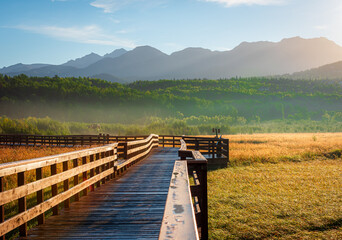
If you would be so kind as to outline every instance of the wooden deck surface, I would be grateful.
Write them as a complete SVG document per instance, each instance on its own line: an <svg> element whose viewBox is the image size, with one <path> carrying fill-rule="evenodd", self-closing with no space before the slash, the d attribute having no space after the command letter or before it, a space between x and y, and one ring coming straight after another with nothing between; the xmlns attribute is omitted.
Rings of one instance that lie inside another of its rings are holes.
<svg viewBox="0 0 342 240"><path fill-rule="evenodd" d="M160 229L162 220L174 162L178 157L178 148L158 148L153 150L149 156L128 170L126 174L119 178L105 184L95 191L84 197L78 202L72 204L70 209L63 210L60 215L48 218L45 224L30 230L28 237L20 239L158 239Z"/></svg>

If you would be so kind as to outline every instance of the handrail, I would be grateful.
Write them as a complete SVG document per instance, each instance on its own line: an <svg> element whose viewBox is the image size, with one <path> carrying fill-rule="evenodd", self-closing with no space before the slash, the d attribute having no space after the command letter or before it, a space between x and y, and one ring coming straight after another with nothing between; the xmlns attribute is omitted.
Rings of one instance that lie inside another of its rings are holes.
<svg viewBox="0 0 342 240"><path fill-rule="evenodd" d="M77 158L81 158L87 156L92 155L106 151L110 151L117 147L117 142L112 144L106 145L104 146L81 150L49 156L31 159L12 162L0 164L0 177L1 177L19 172L28 171L40 167L44 167L70 160Z"/></svg>
<svg viewBox="0 0 342 240"><path fill-rule="evenodd" d="M181 147L178 152L182 160L175 163L174 169L169 190L159 239L166 239L170 238L175 239L195 239L208 240L208 212L207 189L207 168L208 160L198 151L188 150L186 142L182 139L180 141ZM188 177L192 174L194 185L190 186ZM190 191L190 201L188 201L188 191L184 185L185 184ZM175 184L179 179L183 185L175 186ZM184 210L181 213L177 212L178 207ZM192 198L193 200L193 206L191 206L191 214L188 205L192 205ZM194 236L192 229L197 229L196 234ZM182 224L179 223L179 219L181 219ZM188 156L191 159L187 159ZM184 211L185 208L188 211Z"/></svg>
<svg viewBox="0 0 342 240"><path fill-rule="evenodd" d="M184 161L176 161L174 165L165 207L162 224L159 235L159 240L170 239L191 239L195 240L199 239L195 215L191 197L189 180L188 173L187 163Z"/></svg>
<svg viewBox="0 0 342 240"><path fill-rule="evenodd" d="M150 134L146 139L132 141L121 143L118 144L122 146L123 146L123 159L119 160L116 164L115 166L118 174L126 169L149 154L152 149L158 147L158 135L154 134Z"/></svg>
<svg viewBox="0 0 342 240"><path fill-rule="evenodd" d="M137 141L146 142L146 138L150 138L150 136L144 135L114 136L102 134L98 135L55 135L51 136L33 135L18 135L9 134L5 135L0 135L0 145L8 145L19 146L23 145L30 146L42 145L66 147L78 145L84 146L85 145L98 145L107 144L115 142L119 142L118 149L118 158L128 158L125 154L125 148L124 143L129 142L133 144ZM181 138L187 143L187 149L200 151L207 159L210 168L222 168L227 167L229 160L229 139L213 137L205 137L178 135L159 135L159 147L181 147Z"/></svg>
<svg viewBox="0 0 342 240"><path fill-rule="evenodd" d="M11 163L0 164L0 209L3 216L5 204L18 200L18 205L19 213L5 220L2 216L0 223L0 236L4 236L7 233L19 227L20 236L27 236L27 222L34 218L38 217L38 224L44 223L44 212L52 208L53 215L58 215L58 205L63 202L66 208L70 208L70 203L72 196L75 201L79 201L81 191L86 196L89 189L93 191L95 187L99 187L101 182L105 184L105 181L115 177L115 173L114 164L117 160L117 142L104 146L45 157L20 161ZM18 183L16 187L4 191L3 184L5 178L9 177L17 175ZM27 197L36 192L36 200L37 204L29 209L27 209ZM44 200L44 190L51 187L51 198ZM28 182L27 174L33 174L32 170L35 170L34 181ZM63 182L64 191L59 193L56 185ZM69 178L73 178L73 186L70 188L69 182ZM49 172L51 176L42 177ZM45 171L46 167L50 167L50 171ZM78 183L81 175L82 182ZM79 161L83 164L79 166Z"/></svg>

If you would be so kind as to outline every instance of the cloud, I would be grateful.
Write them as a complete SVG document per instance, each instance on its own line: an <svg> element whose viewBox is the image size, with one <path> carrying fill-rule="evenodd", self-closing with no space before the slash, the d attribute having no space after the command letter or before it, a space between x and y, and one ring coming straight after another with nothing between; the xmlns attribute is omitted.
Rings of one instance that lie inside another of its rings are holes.
<svg viewBox="0 0 342 240"><path fill-rule="evenodd" d="M318 25L314 26L315 29L320 30L324 30L328 29L328 26L326 25Z"/></svg>
<svg viewBox="0 0 342 240"><path fill-rule="evenodd" d="M122 47L133 48L137 46L132 41L119 38L113 35L108 34L104 33L102 29L95 25L90 25L78 28L74 27L69 27L47 26L32 26L20 25L12 28L23 30L35 33L44 35L65 41L92 44L103 45L118 46Z"/></svg>
<svg viewBox="0 0 342 240"><path fill-rule="evenodd" d="M90 3L90 5L97 8L101 8L103 9L105 13L110 13L114 11L118 8L118 5L115 0L97 0L95 1Z"/></svg>
<svg viewBox="0 0 342 240"><path fill-rule="evenodd" d="M224 5L224 7L231 7L239 5L278 5L284 3L284 0L203 0L206 2L213 2L218 3Z"/></svg>
<svg viewBox="0 0 342 240"><path fill-rule="evenodd" d="M97 0L93 0L90 4L91 6L102 9L106 13L111 13L119 10L129 5L136 4L137 4L138 8L147 8L147 9L151 8L162 7L166 7L168 0Z"/></svg>
<svg viewBox="0 0 342 240"><path fill-rule="evenodd" d="M90 3L90 5L94 7L104 9L102 10L106 13L111 13L118 10L124 6L136 1L138 0L96 0Z"/></svg>

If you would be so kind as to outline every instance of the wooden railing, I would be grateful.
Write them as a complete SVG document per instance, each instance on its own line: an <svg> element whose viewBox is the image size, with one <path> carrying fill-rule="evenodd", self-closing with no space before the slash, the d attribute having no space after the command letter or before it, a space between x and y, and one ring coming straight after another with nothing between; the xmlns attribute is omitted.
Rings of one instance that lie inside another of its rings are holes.
<svg viewBox="0 0 342 240"><path fill-rule="evenodd" d="M198 151L188 150L186 142L184 140L180 140L180 144L179 155L182 159L175 162L174 168L170 185L162 223L159 239L199 239L204 240L208 239L208 212L207 189L207 159ZM193 185L190 185L189 176L193 179Z"/></svg>
<svg viewBox="0 0 342 240"><path fill-rule="evenodd" d="M201 154L205 156L208 161L208 166L211 168L224 168L228 166L229 160L229 139L224 138L208 137L182 136L159 135L159 146L177 147L181 147L181 139L183 139L186 143L188 150L195 150L201 152Z"/></svg>
<svg viewBox="0 0 342 240"><path fill-rule="evenodd" d="M71 201L78 201L80 197L87 195L88 191L92 191L96 188L120 174L135 163L148 155L152 148L158 147L158 135L152 134L145 139L121 143L123 146L123 158L118 160L118 147L119 143L114 143L103 146L40 158L20 161L10 163L0 164L0 239L4 239L5 235L13 230L19 228L19 236L27 236L27 225L30 220L36 219L39 224L43 224L45 220L45 212L52 210L52 215L57 215L62 204L69 209ZM14 215L10 213L5 215L5 207L12 210L17 208L17 213ZM12 188L6 187L4 183L17 181L16 186Z"/></svg>
<svg viewBox="0 0 342 240"><path fill-rule="evenodd" d="M152 148L154 148L158 147L158 135L152 134L145 139L120 143L118 144L124 147L123 148L122 155L123 153L123 159L118 160L116 167L118 173L123 171L138 161L146 156L150 152Z"/></svg>
<svg viewBox="0 0 342 240"><path fill-rule="evenodd" d="M0 226L0 236L4 236L7 233L19 227L19 232L20 236L27 236L27 222L37 217L38 224L44 224L45 212L52 209L53 215L58 215L59 210L59 206L62 202L66 208L69 208L71 200L78 201L81 195L87 195L88 190L92 191L108 180L114 177L115 173L114 168L114 163L117 159L117 143L111 144L99 147L35 159L19 161L0 165L0 180L1 184L0 201L0 206L2 214ZM6 204L14 204L17 199L17 214L6 219L4 213ZM10 189L4 189L4 180L10 181L17 178L17 186ZM33 206L27 207L28 202L37 202ZM46 192L51 196L46 199Z"/></svg>
<svg viewBox="0 0 342 240"><path fill-rule="evenodd" d="M79 135L57 136L20 135L0 135L0 145L24 145L33 146L42 145L68 147L66 146L91 145L100 145L118 142L118 158L124 158L125 144L123 143L145 139L149 136L145 135L131 136L114 136L101 134L99 135ZM181 136L165 135L159 135L159 147L180 147L180 140L182 139L187 143L187 149L199 151L207 158L209 167L212 168L226 168L229 162L229 139L212 137Z"/></svg>
<svg viewBox="0 0 342 240"><path fill-rule="evenodd" d="M57 146L66 147L70 146L97 145L101 145L110 143L109 135L100 134L98 135L30 135L8 134L0 135L0 145L21 146L21 145L30 146L42 146L40 145L49 146ZM110 141L113 142L115 141Z"/></svg>

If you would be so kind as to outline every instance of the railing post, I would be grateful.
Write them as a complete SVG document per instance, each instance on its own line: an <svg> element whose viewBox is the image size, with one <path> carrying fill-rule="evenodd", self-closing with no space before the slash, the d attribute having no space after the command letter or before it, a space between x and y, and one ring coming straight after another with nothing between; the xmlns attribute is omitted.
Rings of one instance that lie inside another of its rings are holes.
<svg viewBox="0 0 342 240"><path fill-rule="evenodd" d="M208 207L207 188L207 163L202 163L199 165L200 169L200 174L199 179L200 177L200 183L202 188L201 195L201 209L202 213L201 224L201 239L208 239Z"/></svg>
<svg viewBox="0 0 342 240"><path fill-rule="evenodd" d="M83 172L82 177L83 175L83 181L86 181L87 179L87 171ZM82 165L88 164L87 163L87 161L86 156L84 157L82 157ZM86 196L87 194L87 190L89 189L85 188L83 191L83 196Z"/></svg>
<svg viewBox="0 0 342 240"><path fill-rule="evenodd" d="M65 179L67 180L64 180L63 185L64 191L67 191L69 188L69 179ZM66 208L70 208L70 198L69 198L65 200L64 203L64 207ZM68 170L68 161L64 161L66 162L63 162L63 172Z"/></svg>
<svg viewBox="0 0 342 240"><path fill-rule="evenodd" d="M106 167L106 164L102 164L101 167L101 172L104 172ZM101 181L102 185L105 184L106 180L106 177L103 177ZM101 158L102 160L105 156L105 152L101 152Z"/></svg>
<svg viewBox="0 0 342 240"><path fill-rule="evenodd" d="M113 172L111 175L111 179L115 178L115 167L114 169L115 162L114 164L115 160L113 160L110 162L110 166L108 167L113 168L114 171ZM114 149L109 152L109 156L111 156L115 157L115 148L112 148Z"/></svg>
<svg viewBox="0 0 342 240"><path fill-rule="evenodd" d="M127 142L123 143L123 145L124 148L123 149L124 159L127 159L128 158L128 154L127 153L128 149Z"/></svg>
<svg viewBox="0 0 342 240"><path fill-rule="evenodd" d="M221 153L222 151L221 140L218 140L217 145L217 157L220 158L221 158L222 154Z"/></svg>
<svg viewBox="0 0 342 240"><path fill-rule="evenodd" d="M110 167L110 162L106 163L105 167L106 165L105 169L108 170ZM110 155L109 151L106 151L105 153L105 157L109 157ZM108 175L106 179L106 181L109 181L111 179L111 175Z"/></svg>
<svg viewBox="0 0 342 240"><path fill-rule="evenodd" d="M5 218L4 213L4 205L0 205L0 223L4 222ZM0 177L0 192L4 191L3 181L3 177ZM0 240L5 240L5 235L1 236L0 235Z"/></svg>
<svg viewBox="0 0 342 240"><path fill-rule="evenodd" d="M229 139L227 139L227 163L230 161L229 156Z"/></svg>
<svg viewBox="0 0 342 240"><path fill-rule="evenodd" d="M90 177L91 179L94 175L94 169L93 167L90 171ZM95 184L92 184L90 187L90 191L94 191L95 187ZM94 154L90 155L90 162L94 162L94 155L92 155Z"/></svg>
<svg viewBox="0 0 342 240"><path fill-rule="evenodd" d="M19 213L25 212L27 210L26 199L26 195L25 197L19 198L18 201L18 205ZM19 226L19 233L20 237L26 237L27 235L27 222L25 222L25 223ZM17 182L18 180L18 187L24 185L25 183L25 172L21 172L16 176L18 177Z"/></svg>
<svg viewBox="0 0 342 240"><path fill-rule="evenodd" d="M73 184L74 186L78 185L79 180L79 176L78 174L74 176L74 184ZM77 159L73 159L73 166L74 168L78 166L78 159L76 158ZM76 193L74 196L74 201L79 201L79 193Z"/></svg>
<svg viewBox="0 0 342 240"><path fill-rule="evenodd" d="M162 142L163 145L163 149L165 145L165 136L162 136L162 138L163 144Z"/></svg>
<svg viewBox="0 0 342 240"><path fill-rule="evenodd" d="M52 197L56 196L58 193L58 191L57 184L53 184L51 187L52 193ZM52 176L56 174L57 174L57 166L58 165L55 164L51 165L51 176ZM56 205L56 206L52 208L53 214L54 215L58 215L58 205Z"/></svg>
<svg viewBox="0 0 342 240"><path fill-rule="evenodd" d="M100 172L100 166L99 166L97 167L96 167L95 171L97 176ZM101 181L100 180L96 182L96 186L97 188L100 187L100 183ZM99 160L100 156L100 155L98 152L96 155L96 160Z"/></svg>
<svg viewBox="0 0 342 240"><path fill-rule="evenodd" d="M37 204L39 204L43 202L44 201L44 197L43 190L44 189L37 191L36 196L37 194ZM43 212L42 214L41 214L37 217L38 223L38 225L44 224L45 222L45 216ZM38 180L42 179L42 168L37 168L36 171L36 180Z"/></svg>
<svg viewBox="0 0 342 240"><path fill-rule="evenodd" d="M198 151L199 149L198 139L196 137L195 139L195 150Z"/></svg>

